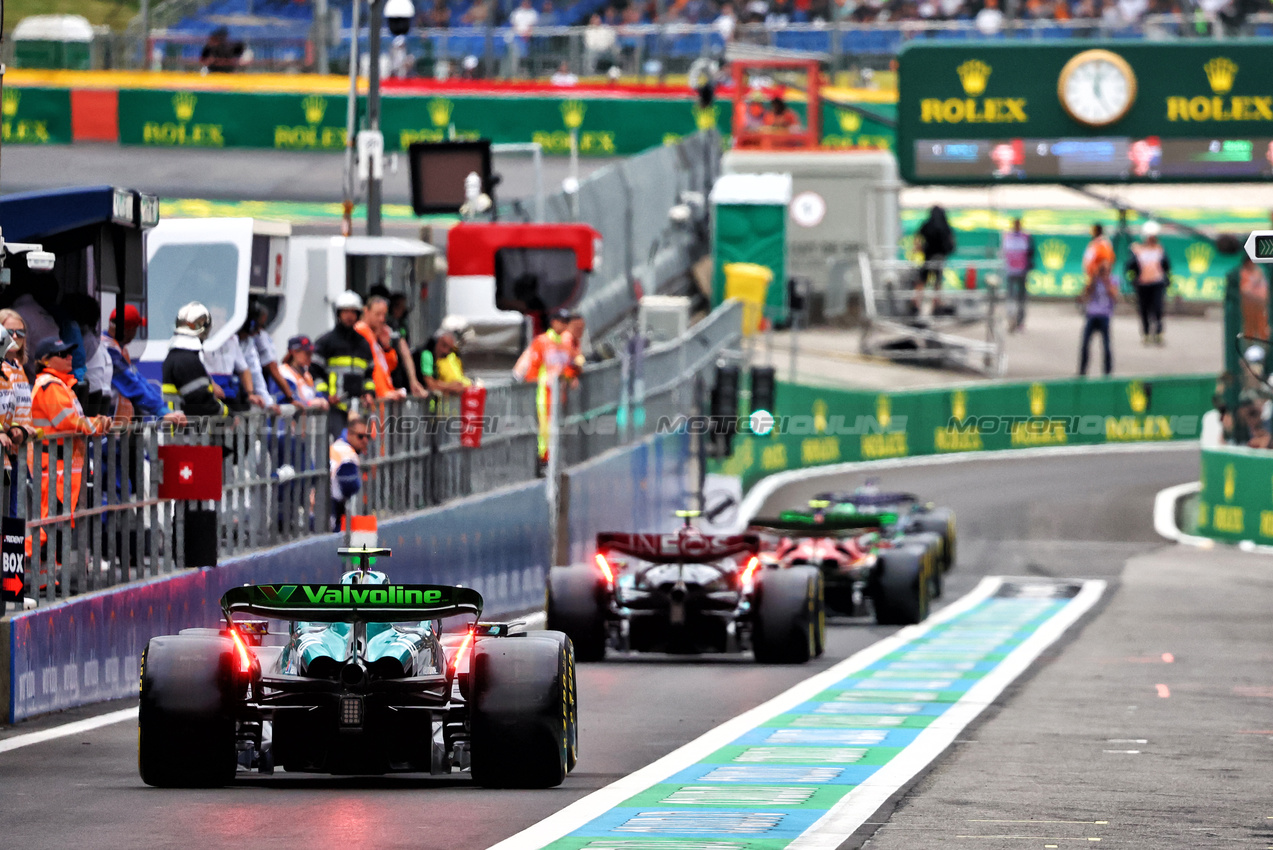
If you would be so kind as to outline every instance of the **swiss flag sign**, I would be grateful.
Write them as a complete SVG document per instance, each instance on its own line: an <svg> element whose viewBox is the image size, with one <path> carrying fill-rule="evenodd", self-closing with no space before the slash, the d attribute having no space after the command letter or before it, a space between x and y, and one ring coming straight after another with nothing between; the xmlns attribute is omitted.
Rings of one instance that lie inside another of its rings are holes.
<svg viewBox="0 0 1273 850"><path fill-rule="evenodd" d="M159 457L163 464L163 475L159 489L159 497L165 499L195 501L220 500L222 496L222 471L223 453L220 446L193 446L168 445L159 447Z"/></svg>
<svg viewBox="0 0 1273 850"><path fill-rule="evenodd" d="M481 446L484 428L484 415L486 399L486 391L485 387L471 386L462 391L460 402L461 414L461 434L460 441L462 447L477 448Z"/></svg>

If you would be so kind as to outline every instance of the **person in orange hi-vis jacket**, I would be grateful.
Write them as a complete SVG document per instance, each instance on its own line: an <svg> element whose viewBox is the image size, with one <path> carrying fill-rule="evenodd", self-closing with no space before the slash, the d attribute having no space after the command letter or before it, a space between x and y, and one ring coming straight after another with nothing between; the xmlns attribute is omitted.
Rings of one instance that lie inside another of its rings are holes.
<svg viewBox="0 0 1273 850"><path fill-rule="evenodd" d="M73 391L76 380L71 373L71 354L73 347L56 338L47 338L40 343L35 352L37 364L41 370L36 378L32 392L31 415L33 427L43 431L46 438L68 437L72 445L71 459L70 512L77 508L87 445L80 435L100 435L109 428L111 420L104 416L86 417ZM59 514L67 509L63 504L65 461L59 457L55 462L54 498L61 506ZM49 483L46 475L41 482L41 518L49 517ZM47 540L47 533L41 528L41 544Z"/></svg>
<svg viewBox="0 0 1273 850"><path fill-rule="evenodd" d="M537 383L536 403L539 426L538 453L540 464L547 464L548 450L551 401L551 387L554 378L573 381L577 380L579 370L574 363L574 345L567 331L570 323L576 316L570 309L561 308L550 314L550 329L536 336L527 350L519 360L515 372L522 374L527 382Z"/></svg>
<svg viewBox="0 0 1273 850"><path fill-rule="evenodd" d="M381 345L378 339L381 329L385 324L388 308L388 300L380 296L371 296L367 301L361 320L356 323L354 328L367 342L373 354L373 379L376 397L380 399L405 397L406 392L395 388L391 375L398 365L398 355L392 346L386 348Z"/></svg>

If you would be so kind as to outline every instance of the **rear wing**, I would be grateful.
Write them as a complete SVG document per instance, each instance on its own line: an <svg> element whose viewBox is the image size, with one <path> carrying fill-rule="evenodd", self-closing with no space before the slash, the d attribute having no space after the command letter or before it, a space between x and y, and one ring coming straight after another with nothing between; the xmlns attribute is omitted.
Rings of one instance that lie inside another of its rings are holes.
<svg viewBox="0 0 1273 850"><path fill-rule="evenodd" d="M228 621L231 614L240 613L275 619L321 622L400 622L441 618L463 614L480 617L483 605L481 594L475 589L442 585L364 584L338 584L298 584L248 585L229 589L221 599L223 611Z"/></svg>
<svg viewBox="0 0 1273 850"><path fill-rule="evenodd" d="M777 518L755 518L748 524L752 528L761 531L777 531L788 537L826 537L842 532L846 532L879 529L883 523L883 517L875 515L822 516L790 514L785 513Z"/></svg>
<svg viewBox="0 0 1273 850"><path fill-rule="evenodd" d="M757 554L760 549L760 537L755 534L725 535L687 534L683 533L647 534L604 532L597 535L597 549L602 552L613 551L654 563L708 563L743 553Z"/></svg>

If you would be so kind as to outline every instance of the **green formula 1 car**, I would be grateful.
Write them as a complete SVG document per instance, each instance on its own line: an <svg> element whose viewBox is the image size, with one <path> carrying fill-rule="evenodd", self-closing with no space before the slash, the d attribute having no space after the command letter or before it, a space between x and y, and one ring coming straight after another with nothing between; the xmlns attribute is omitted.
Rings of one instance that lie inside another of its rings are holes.
<svg viewBox="0 0 1273 850"><path fill-rule="evenodd" d="M548 787L560 784L577 760L577 705L573 647L565 634L550 631L510 633L511 623L479 623L483 603L480 593L464 587L391 584L384 573L369 569L373 558L389 556L388 549L341 549L358 564L335 584L258 585L232 588L221 599L225 625L219 629L193 629L151 639L142 657L139 754L142 781L159 787L223 785L241 771L379 774L398 771L444 774L467 769L480 785L496 787Z"/></svg>

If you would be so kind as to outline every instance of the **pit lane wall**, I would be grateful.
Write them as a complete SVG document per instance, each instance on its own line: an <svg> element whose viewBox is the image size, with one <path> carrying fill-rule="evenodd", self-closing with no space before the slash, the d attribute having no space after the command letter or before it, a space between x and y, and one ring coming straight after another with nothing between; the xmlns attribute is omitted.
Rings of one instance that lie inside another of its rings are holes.
<svg viewBox="0 0 1273 850"><path fill-rule="evenodd" d="M140 655L151 636L219 623L219 599L228 588L248 583L333 581L343 568L334 551L342 542L341 535L325 534L304 541L223 561L219 567L198 569L120 587L0 619L0 694L9 722L60 709L135 695ZM465 584L483 593L488 618L539 608L543 604L545 580L550 561L549 512L544 481L536 481L380 524L379 543L395 550L385 569L403 583ZM597 531L610 529L659 530L673 510L683 505L688 438L683 434L652 437L570 470L564 481L573 509L565 523L571 534L570 548L580 551Z"/></svg>
<svg viewBox="0 0 1273 850"><path fill-rule="evenodd" d="M1192 523L1187 516L1182 524L1191 533L1230 543L1248 541L1267 546L1273 546L1273 470L1273 451L1234 446L1203 449L1201 453L1200 490L1197 503L1197 514Z"/></svg>
<svg viewBox="0 0 1273 850"><path fill-rule="evenodd" d="M1197 375L983 384L936 389L877 393L779 383L775 396L778 418L773 432L764 437L747 434L748 420L742 419L731 457L713 464L713 471L740 478L745 490L772 473L828 464L937 454L1106 443L1198 439L1202 414L1210 408L1215 376Z"/></svg>
<svg viewBox="0 0 1273 850"><path fill-rule="evenodd" d="M345 110L347 83L337 78L314 78L311 86L299 77L256 75L222 79L229 75L130 74L14 70L6 74L3 98L3 143L62 144L78 141L101 141L140 146L340 151L346 146ZM703 109L689 88L523 87L468 83L461 89L386 86L380 119L387 149L405 151L412 143L441 141L451 137L488 139L495 143L540 143L547 154L569 154L571 131L577 131L580 155L630 155L713 127L726 136L730 129L730 103L725 99ZM892 149L895 103L827 103L823 107L824 144L830 147ZM358 110L365 114L366 98L361 97Z"/></svg>

